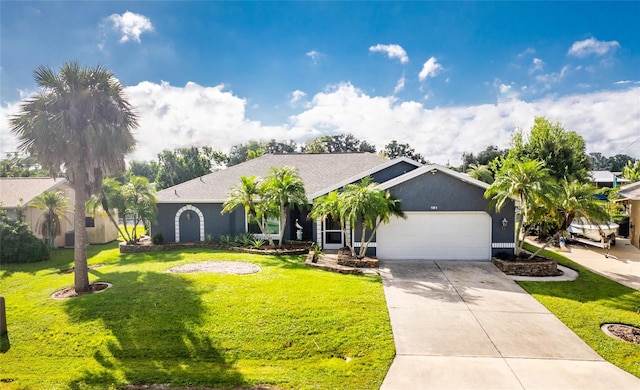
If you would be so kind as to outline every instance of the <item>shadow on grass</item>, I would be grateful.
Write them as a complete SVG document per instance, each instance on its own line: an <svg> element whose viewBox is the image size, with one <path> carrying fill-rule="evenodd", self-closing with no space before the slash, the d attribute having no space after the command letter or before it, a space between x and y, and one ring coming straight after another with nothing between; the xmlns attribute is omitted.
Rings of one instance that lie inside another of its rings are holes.
<svg viewBox="0 0 640 390"><path fill-rule="evenodd" d="M105 326L106 332L95 335L99 344L93 356L99 368L89 369L85 367L82 377L70 384L71 389L79 389L88 386L100 387L119 386L126 384L150 384L243 386L244 381L240 373L233 368L233 362L228 359L212 339L215 335L206 334L203 320L206 309L191 282L177 275L147 272L115 272L106 276L114 286L105 292L69 299L64 302L66 312L77 325L98 320Z"/></svg>
<svg viewBox="0 0 640 390"><path fill-rule="evenodd" d="M637 312L640 299L640 292L617 282L600 275L574 262L560 254L545 250L541 253L546 257L556 260L560 264L573 269L579 272L579 277L575 281L557 282L529 282L522 281L518 282L528 293L555 297L585 303L599 301L612 308Z"/></svg>
<svg viewBox="0 0 640 390"><path fill-rule="evenodd" d="M10 341L8 335L8 333L3 334L5 335L0 335L0 353L5 353L9 351L10 347Z"/></svg>

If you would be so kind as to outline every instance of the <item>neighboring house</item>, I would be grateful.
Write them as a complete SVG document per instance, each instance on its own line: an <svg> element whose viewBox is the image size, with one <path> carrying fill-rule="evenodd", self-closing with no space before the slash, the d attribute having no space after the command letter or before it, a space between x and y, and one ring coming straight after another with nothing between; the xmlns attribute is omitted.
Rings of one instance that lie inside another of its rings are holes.
<svg viewBox="0 0 640 390"><path fill-rule="evenodd" d="M628 204L629 208L628 210L630 219L629 220L629 237L631 244L639 248L640 248L640 181L623 187L617 193L623 198L617 201L623 201Z"/></svg>
<svg viewBox="0 0 640 390"><path fill-rule="evenodd" d="M206 236L235 235L253 231L241 206L229 214L220 214L230 188L239 185L241 176L265 177L270 167L295 166L304 184L310 202L319 197L368 176L401 200L407 219L394 219L380 228L369 253L381 259L440 259L487 260L498 252L514 252L514 234L515 205L510 203L497 214L483 194L488 185L468 176L438 165L423 165L407 158L391 160L369 153L348 153L344 154L269 154L157 192L158 204L158 219L151 227L152 234L161 233L166 242L185 242L204 241ZM335 249L345 246L345 238L337 224L329 219L313 221L306 219L310 206L302 210L292 210L284 235L285 239L296 239L295 219L303 226L303 239L316 241L323 249ZM358 245L360 231L350 235Z"/></svg>
<svg viewBox="0 0 640 390"><path fill-rule="evenodd" d="M592 180L591 181L595 184L597 188L602 188L606 187L611 188L617 188L624 184L630 182L627 179L620 177L621 173L616 171L616 173L608 171L589 171L589 174Z"/></svg>
<svg viewBox="0 0 640 390"><path fill-rule="evenodd" d="M68 199L68 205L73 206L74 202L74 191L66 179L62 178L57 179L36 177L14 178L2 177L0 181L0 207L7 212L7 216L12 219L17 219L20 209L22 214L22 220L28 224L31 230L37 237L42 238L38 230L38 226L41 221L43 210L29 206L35 197L46 191L61 191ZM117 240L118 232L116 228L109 220L106 215L99 214L94 218L88 215L86 219L88 242L92 244L101 244ZM74 224L73 211L69 211L61 221L61 234L56 237L54 241L56 247L73 246L73 236L67 233L74 232Z"/></svg>

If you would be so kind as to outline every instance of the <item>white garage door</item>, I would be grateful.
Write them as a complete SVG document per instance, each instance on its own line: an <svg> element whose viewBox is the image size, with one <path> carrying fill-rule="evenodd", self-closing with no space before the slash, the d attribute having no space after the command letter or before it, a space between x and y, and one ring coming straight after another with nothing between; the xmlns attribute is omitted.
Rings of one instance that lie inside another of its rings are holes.
<svg viewBox="0 0 640 390"><path fill-rule="evenodd" d="M407 219L392 218L389 223L379 227L377 234L377 257L384 260L395 259L455 260L489 260L491 256L491 218L486 212L406 212Z"/></svg>

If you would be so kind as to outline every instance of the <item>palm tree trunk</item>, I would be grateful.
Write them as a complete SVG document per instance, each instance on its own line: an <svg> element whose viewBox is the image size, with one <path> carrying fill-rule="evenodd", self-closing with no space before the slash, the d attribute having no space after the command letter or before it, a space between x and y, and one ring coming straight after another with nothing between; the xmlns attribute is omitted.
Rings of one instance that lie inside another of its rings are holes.
<svg viewBox="0 0 640 390"><path fill-rule="evenodd" d="M87 196L85 188L86 184L86 173L83 167L76 170L74 179L75 203L74 223L75 227L74 248L74 286L77 293L89 291L89 283L87 257L86 249L87 243L87 238L85 220L85 204L87 200Z"/></svg>

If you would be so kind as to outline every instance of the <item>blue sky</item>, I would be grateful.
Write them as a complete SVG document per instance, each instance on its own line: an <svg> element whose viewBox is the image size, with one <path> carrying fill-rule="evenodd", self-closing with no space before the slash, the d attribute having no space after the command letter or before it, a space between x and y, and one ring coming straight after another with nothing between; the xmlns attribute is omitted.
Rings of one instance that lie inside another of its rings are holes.
<svg viewBox="0 0 640 390"><path fill-rule="evenodd" d="M16 148L5 121L16 109L19 100L36 91L31 71L41 63L57 69L65 61L76 60L85 65L106 64L126 87L127 94L141 116L141 125L136 132L139 145L131 158L150 159L164 148L209 145L227 152L232 145L252 139L294 139L300 143L323 134L352 133L381 147L393 139L409 143L433 162L458 165L463 151L480 151L492 143L505 148L515 128L529 129L535 115L544 115L581 134L587 142L587 150L611 155L621 152L640 158L640 117L640 2L417 2L102 2L15 2L1 2L0 80L2 153Z"/></svg>

